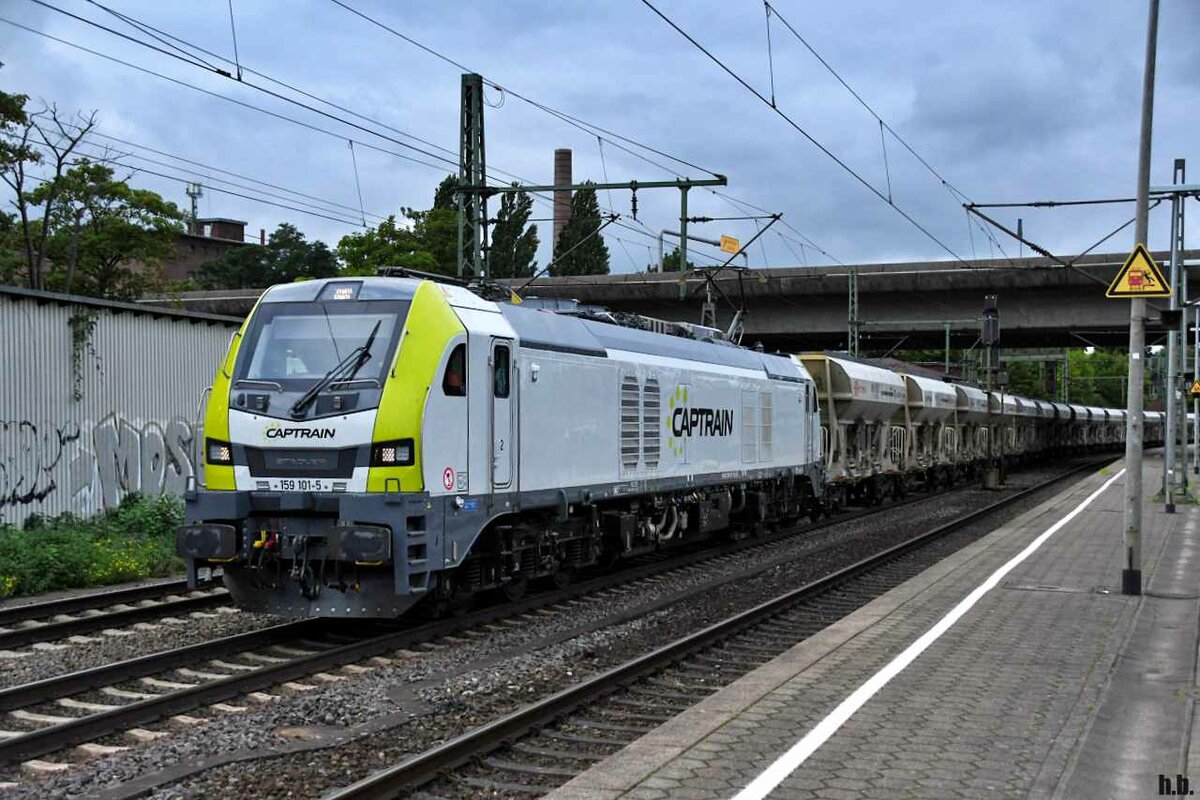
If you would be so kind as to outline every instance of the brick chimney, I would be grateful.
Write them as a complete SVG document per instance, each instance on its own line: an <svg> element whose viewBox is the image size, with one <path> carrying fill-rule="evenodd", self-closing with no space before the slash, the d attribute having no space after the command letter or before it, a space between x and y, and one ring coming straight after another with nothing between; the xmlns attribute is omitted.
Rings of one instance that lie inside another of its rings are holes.
<svg viewBox="0 0 1200 800"><path fill-rule="evenodd" d="M553 218L553 251L557 253L558 238L562 228L570 220L572 195L571 191L554 191ZM568 148L559 148L554 151L554 185L570 185L572 181L572 151Z"/></svg>

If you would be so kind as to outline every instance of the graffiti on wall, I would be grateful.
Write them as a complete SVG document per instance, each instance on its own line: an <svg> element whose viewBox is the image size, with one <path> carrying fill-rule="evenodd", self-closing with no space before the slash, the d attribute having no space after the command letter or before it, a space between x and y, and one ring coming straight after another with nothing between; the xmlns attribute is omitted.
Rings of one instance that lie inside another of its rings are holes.
<svg viewBox="0 0 1200 800"><path fill-rule="evenodd" d="M194 474L192 453L193 429L184 419L136 424L112 413L82 432L78 423L59 424L26 420L0 422L0 507L40 503L62 491L74 500L72 507L84 513L118 505L124 496L132 491L148 495L182 494L188 477Z"/></svg>
<svg viewBox="0 0 1200 800"><path fill-rule="evenodd" d="M58 426L25 421L0 421L0 506L11 504L28 504L42 501L58 488L57 477L59 464L63 459L64 448L80 438L79 427L74 423Z"/></svg>

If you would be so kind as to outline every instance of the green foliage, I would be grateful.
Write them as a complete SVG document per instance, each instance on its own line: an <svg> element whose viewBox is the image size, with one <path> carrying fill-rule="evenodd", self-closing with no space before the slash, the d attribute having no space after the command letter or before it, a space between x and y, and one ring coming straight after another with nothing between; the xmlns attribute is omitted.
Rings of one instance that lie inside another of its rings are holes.
<svg viewBox="0 0 1200 800"><path fill-rule="evenodd" d="M433 208L455 211L457 208L457 204L454 192L458 185L458 177L454 175L447 175L440 183L435 191L433 204Z"/></svg>
<svg viewBox="0 0 1200 800"><path fill-rule="evenodd" d="M123 180L117 180L109 166L82 160L55 181L47 183L28 193L32 205L46 204L52 193L56 198L48 220L50 228L46 243L46 253L53 267L45 281L48 289L122 300L135 299L161 284L161 261L173 255L176 237L183 229L183 214L176 206L152 191L134 188Z"/></svg>
<svg viewBox="0 0 1200 800"><path fill-rule="evenodd" d="M1128 369L1128 352L1124 350L1096 350L1089 354L1084 349L1073 349L1068 352L1069 366L1069 399L1071 403L1109 407L1124 408L1127 404L1126 393Z"/></svg>
<svg viewBox="0 0 1200 800"><path fill-rule="evenodd" d="M577 191L573 194L570 220L561 229L555 251L555 261L550 268L550 275L585 275L609 273L609 254L603 238L597 233L602 223L595 188L585 188Z"/></svg>
<svg viewBox="0 0 1200 800"><path fill-rule="evenodd" d="M22 94L12 94L0 91L0 133L6 134L0 140L0 169L21 161L37 162L40 158L35 149L9 137L20 136L19 131L28 124L28 116L24 107L29 97Z"/></svg>
<svg viewBox="0 0 1200 800"><path fill-rule="evenodd" d="M230 249L221 258L205 263L196 279L206 288L259 288L300 279L333 277L338 274L337 258L325 243L319 240L310 242L296 227L288 223L281 223L270 236L265 245L249 245Z"/></svg>
<svg viewBox="0 0 1200 800"><path fill-rule="evenodd" d="M664 256L662 268L663 272L676 272L680 271L681 257L680 247L675 247L672 251ZM686 264L689 270L694 269L695 265L690 259Z"/></svg>
<svg viewBox="0 0 1200 800"><path fill-rule="evenodd" d="M502 194L495 224L492 230L488 267L491 278L520 278L531 277L535 271L536 262L535 258L539 240L536 225L529 226L528 221L532 211L532 200L526 192Z"/></svg>
<svg viewBox="0 0 1200 800"><path fill-rule="evenodd" d="M182 565L174 553L174 529L183 522L182 502L176 497L147 498L131 493L118 507L84 520L69 513L50 518L33 515L22 529L12 525L0 525L0 597L31 594L62 589L95 586L168 575L181 571Z"/></svg>
<svg viewBox="0 0 1200 800"><path fill-rule="evenodd" d="M446 275L457 275L458 241L458 217L453 194L457 179L452 174L443 179L435 192L433 208L422 211L402 207L401 212L408 226L399 224L395 215L390 216L375 228L344 236L337 244L336 253L343 266L342 273L349 275L374 275L381 266L393 266Z"/></svg>
<svg viewBox="0 0 1200 800"><path fill-rule="evenodd" d="M412 229L399 226L394 214L379 224L377 228L343 236L336 248L337 256L343 265L342 273L348 275L374 275L380 266L399 266L422 271L439 272L439 266L435 257L418 238Z"/></svg>
<svg viewBox="0 0 1200 800"><path fill-rule="evenodd" d="M0 211L0 284L15 284L25 259L21 251L21 235L19 226L15 215Z"/></svg>

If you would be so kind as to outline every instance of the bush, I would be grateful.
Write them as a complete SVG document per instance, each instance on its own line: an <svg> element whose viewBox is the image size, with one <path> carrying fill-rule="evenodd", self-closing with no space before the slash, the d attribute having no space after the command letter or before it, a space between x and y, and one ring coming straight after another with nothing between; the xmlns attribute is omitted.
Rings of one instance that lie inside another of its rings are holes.
<svg viewBox="0 0 1200 800"><path fill-rule="evenodd" d="M184 521L180 498L166 496L150 498L131 493L115 508L85 519L66 513L56 517L30 516L22 528L0 524L0 597L32 594L61 589L88 587L174 574L182 571L182 563L174 553L173 530Z"/></svg>

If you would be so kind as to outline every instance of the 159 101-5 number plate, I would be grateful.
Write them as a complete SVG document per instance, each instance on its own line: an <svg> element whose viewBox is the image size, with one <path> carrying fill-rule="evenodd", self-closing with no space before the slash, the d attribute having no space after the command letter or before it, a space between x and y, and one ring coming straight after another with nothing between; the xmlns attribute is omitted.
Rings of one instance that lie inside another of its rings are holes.
<svg viewBox="0 0 1200 800"><path fill-rule="evenodd" d="M273 478L269 480L270 491L295 491L328 492L333 491L333 481L328 479L304 478Z"/></svg>

